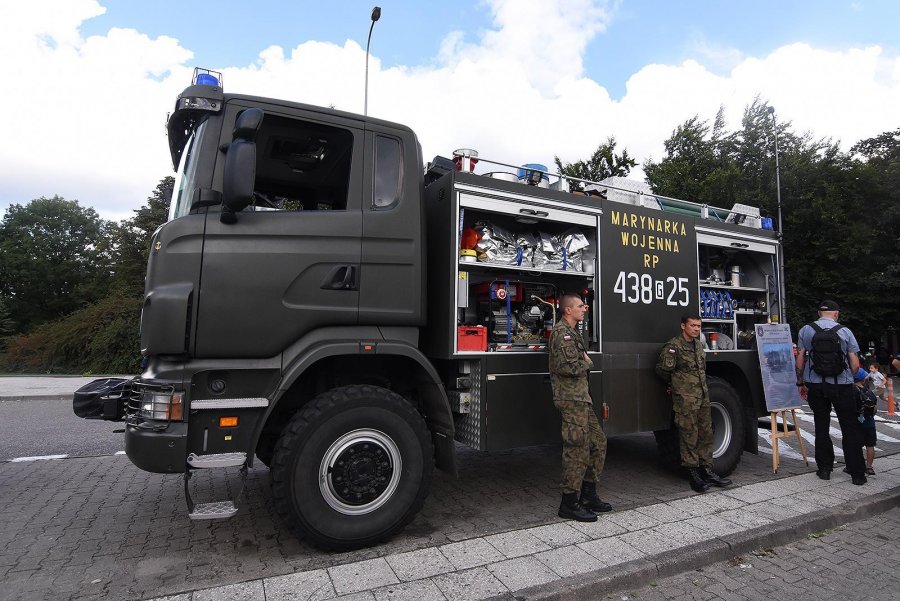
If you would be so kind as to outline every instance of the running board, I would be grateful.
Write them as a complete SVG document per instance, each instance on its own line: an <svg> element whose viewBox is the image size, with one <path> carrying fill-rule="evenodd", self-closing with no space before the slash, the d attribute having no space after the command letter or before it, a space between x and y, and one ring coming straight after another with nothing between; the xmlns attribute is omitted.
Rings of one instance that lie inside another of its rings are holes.
<svg viewBox="0 0 900 601"><path fill-rule="evenodd" d="M235 452L231 453L227 453L203 455L197 455L194 453L189 454L187 461L188 465L197 469L209 469L214 468L237 467L242 466L246 461L246 453L242 452Z"/></svg>
<svg viewBox="0 0 900 601"><path fill-rule="evenodd" d="M246 453L238 452L204 455L190 454L187 459L187 468L184 473L184 490L188 511L188 517L193 520L227 519L233 517L238 511L238 502L244 495L248 470ZM241 487L236 499L201 503L194 503L190 491L189 483L193 471L198 469L231 468L240 466Z"/></svg>
<svg viewBox="0 0 900 601"><path fill-rule="evenodd" d="M217 501L219 502L200 503L195 505L193 510L188 515L190 519L195 520L226 519L232 517L239 511L233 501Z"/></svg>

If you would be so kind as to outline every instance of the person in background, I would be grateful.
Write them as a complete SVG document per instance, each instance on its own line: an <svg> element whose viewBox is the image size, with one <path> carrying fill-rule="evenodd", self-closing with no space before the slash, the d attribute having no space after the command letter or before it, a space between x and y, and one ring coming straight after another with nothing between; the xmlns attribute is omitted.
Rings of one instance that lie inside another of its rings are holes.
<svg viewBox="0 0 900 601"><path fill-rule="evenodd" d="M880 371L880 366L877 362L873 362L869 367L868 383L879 400L886 401L886 378Z"/></svg>
<svg viewBox="0 0 900 601"><path fill-rule="evenodd" d="M857 402L858 396L853 384L853 379L859 368L859 347L855 337L851 331L837 322L840 307L833 300L823 300L818 307L818 319L811 324L804 325L798 333L798 354L796 358L797 385L808 389L808 403L814 414L815 440L815 457L818 477L829 481L834 464L834 448L830 433L832 406L840 423L845 461L854 485L866 484L865 465L862 450L862 433L858 419Z"/></svg>
<svg viewBox="0 0 900 601"><path fill-rule="evenodd" d="M877 398L872 390L868 386L870 375L861 367L854 376L854 385L858 388L857 392L860 398L859 419L863 435L863 442L866 449L865 457L866 463L865 471L867 475L875 475L873 465L877 435L874 417L877 412ZM848 473L850 469L844 468Z"/></svg>

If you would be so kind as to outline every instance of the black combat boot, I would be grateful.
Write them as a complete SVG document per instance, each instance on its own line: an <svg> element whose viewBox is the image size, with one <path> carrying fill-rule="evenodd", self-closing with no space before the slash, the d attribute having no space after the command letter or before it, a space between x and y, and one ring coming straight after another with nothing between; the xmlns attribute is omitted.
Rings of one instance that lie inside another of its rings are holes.
<svg viewBox="0 0 900 601"><path fill-rule="evenodd" d="M725 487L733 484L731 479L721 477L714 472L710 467L702 466L700 468L701 475L704 481L710 484L720 487Z"/></svg>
<svg viewBox="0 0 900 601"><path fill-rule="evenodd" d="M700 493L705 492L710 488L710 484L704 480L699 468L690 467L692 468L688 468L688 476L691 488L696 492Z"/></svg>
<svg viewBox="0 0 900 601"><path fill-rule="evenodd" d="M559 517L567 519L573 519L582 522L592 522L597 521L597 517L593 512L589 511L582 506L578 500L577 493L564 493L558 513Z"/></svg>
<svg viewBox="0 0 900 601"><path fill-rule="evenodd" d="M583 481L581 491L580 503L584 508L596 513L610 512L612 508L610 504L601 500L597 495L596 490L596 482Z"/></svg>

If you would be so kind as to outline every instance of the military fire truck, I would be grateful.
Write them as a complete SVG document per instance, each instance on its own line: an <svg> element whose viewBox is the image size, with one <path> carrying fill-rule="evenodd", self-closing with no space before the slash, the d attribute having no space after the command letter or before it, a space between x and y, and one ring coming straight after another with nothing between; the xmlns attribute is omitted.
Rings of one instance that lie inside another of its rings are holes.
<svg viewBox="0 0 900 601"><path fill-rule="evenodd" d="M561 294L579 293L591 307L582 327L594 366L589 378L596 409L609 435L656 431L662 444L671 439L672 406L653 369L662 343L679 331L680 316L691 311L703 316L714 427L716 472L731 473L744 451L756 452L757 417L766 412L752 326L778 319L779 238L756 208L740 206L722 209L661 197L627 180L588 182L562 177L536 165L503 164L464 149L424 165L415 132L402 125L338 110L224 92L217 74L198 70L168 119L169 148L177 173L169 218L152 236L141 322L142 374L127 382L98 382L75 395L77 414L125 422L125 453L139 469L160 473L183 473L190 518L230 518L240 499L195 504L189 479L197 470L230 468L244 475L256 460L270 467L274 506L294 532L323 548L340 549L375 544L400 530L419 511L428 493L434 466L454 474L457 444L488 451L559 442L559 416L552 404L546 345Z"/></svg>

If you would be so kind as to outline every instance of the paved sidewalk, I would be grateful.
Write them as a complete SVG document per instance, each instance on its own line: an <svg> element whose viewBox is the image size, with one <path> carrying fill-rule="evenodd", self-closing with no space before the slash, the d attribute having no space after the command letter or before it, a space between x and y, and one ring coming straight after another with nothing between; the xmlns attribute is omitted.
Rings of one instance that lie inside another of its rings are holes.
<svg viewBox="0 0 900 601"><path fill-rule="evenodd" d="M760 455L745 454L733 478L742 486L695 496L682 480L659 466L652 434L612 437L600 492L617 510L586 526L555 518L558 495L558 447L532 447L488 454L459 448L460 480L436 472L431 494L416 519L387 544L346 553L324 553L296 541L273 510L267 469L256 465L247 476L247 499L238 515L227 521L191 522L185 515L181 477L143 473L121 456L80 457L54 461L0 463L0 599L91 600L169 598L184 601L220 599L329 599L342 595L351 601L397 599L564 598L594 599L730 556L794 540L803 535L865 517L900 502L900 424L880 423L875 475L866 486L854 487L839 466L831 482L822 482L784 445L782 469L773 476L765 429L760 431ZM90 378L21 377L0 377L0 397L6 397L11 381L27 388L59 386L60 403L70 403L72 391ZM210 477L195 482L208 499L237 492L235 478Z"/></svg>
<svg viewBox="0 0 900 601"><path fill-rule="evenodd" d="M879 458L879 473L864 486L853 486L846 475L836 472L831 481L823 481L809 473L601 515L597 523L560 522L370 559L161 598L170 601L198 601L231 600L261 601L343 599L349 601L409 601L504 599L521 601L535 599L594 599L613 591L648 584L656 579L712 563L726 557L787 543L818 531L877 514L900 505L900 455Z"/></svg>
<svg viewBox="0 0 900 601"><path fill-rule="evenodd" d="M817 532L790 544L734 556L706 567L657 581L644 588L625 590L612 596L619 600L662 601L684 601L696 599L711 601L820 601L824 599L864 599L868 601L897 601L900 591L900 508L895 508L878 516L836 528Z"/></svg>

